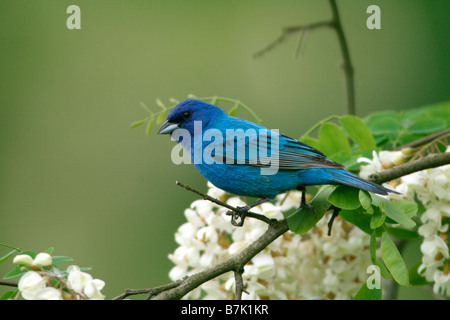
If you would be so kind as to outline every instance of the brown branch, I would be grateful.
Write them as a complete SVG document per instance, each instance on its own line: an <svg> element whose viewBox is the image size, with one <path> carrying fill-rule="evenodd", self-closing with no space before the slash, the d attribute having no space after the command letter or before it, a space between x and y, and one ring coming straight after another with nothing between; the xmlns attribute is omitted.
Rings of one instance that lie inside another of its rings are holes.
<svg viewBox="0 0 450 320"><path fill-rule="evenodd" d="M6 280L0 280L0 285L5 286L16 287L18 286L18 282Z"/></svg>
<svg viewBox="0 0 450 320"><path fill-rule="evenodd" d="M244 285L242 275L244 271L244 269L242 268L238 270L234 270L235 286L235 300L241 300L242 298L242 293L244 292L249 293L244 289Z"/></svg>
<svg viewBox="0 0 450 320"><path fill-rule="evenodd" d="M227 272L234 272L235 280L235 298L238 299L242 297L242 292L245 292L242 277L242 272L244 267L254 256L260 252L281 235L288 231L289 228L286 220L276 220L267 218L268 228L264 234L237 255L214 266L208 269L168 284L154 288L146 289L127 289L127 291L114 299L119 300L131 295L145 293L151 294L156 300L175 299L179 299L202 284L218 276ZM450 163L450 153L443 153L428 156L424 158L391 168L381 173L375 174L368 179L379 184L414 172L436 167ZM208 196L190 187L177 182L177 184L188 190L196 193L206 199L233 210L237 209L216 199Z"/></svg>
<svg viewBox="0 0 450 320"><path fill-rule="evenodd" d="M324 21L315 23L284 28L281 35L267 46L261 50L254 54L254 58L258 58L271 51L276 48L294 34L298 33L302 33L298 47L298 52L302 52L304 41L303 35L306 32L325 27L330 27L336 31L337 36L343 60L342 66L345 76L347 104L347 114L355 114L355 100L354 77L354 69L352 65L347 42L343 29L337 5L335 0L329 0L332 14L332 19L328 21Z"/></svg>
<svg viewBox="0 0 450 320"><path fill-rule="evenodd" d="M432 154L420 159L396 166L388 170L378 173L370 175L368 179L369 180L379 184L393 180L409 174L431 168L433 168L445 165L450 164L450 153L448 152L446 153Z"/></svg>
<svg viewBox="0 0 450 320"><path fill-rule="evenodd" d="M353 115L355 114L355 104L354 81L354 70L352 65L349 51L338 10L337 5L335 0L329 0L333 16L332 23L337 35L343 59L343 65L342 65L345 75L347 103L347 113Z"/></svg>
<svg viewBox="0 0 450 320"><path fill-rule="evenodd" d="M129 296L140 294L147 294L147 300L151 299L151 297L156 295L166 290L168 290L177 287L187 279L187 277L185 277L181 279L171 283L152 288L138 289L126 289L124 293L112 299L113 300L120 300L124 299Z"/></svg>
<svg viewBox="0 0 450 320"><path fill-rule="evenodd" d="M450 134L450 128L432 134L422 138L401 146L395 149L396 150L398 151L404 148L412 147L410 148L412 148L421 146L439 138L445 138L449 136Z"/></svg>
<svg viewBox="0 0 450 320"><path fill-rule="evenodd" d="M257 254L265 248L272 242L280 236L289 230L286 220L276 221L272 220L268 228L264 234L237 255L214 266L206 270L190 276L178 286L172 289L163 292L154 298L156 300L167 300L180 299L189 292L193 290L205 282L227 272L243 269L246 264Z"/></svg>
<svg viewBox="0 0 450 320"><path fill-rule="evenodd" d="M257 52L252 56L255 58L259 58L269 52L273 50L288 39L291 36L297 33L302 32L306 32L325 27L332 27L332 21L323 21L320 22L309 24L289 27L283 28L281 35L264 48Z"/></svg>

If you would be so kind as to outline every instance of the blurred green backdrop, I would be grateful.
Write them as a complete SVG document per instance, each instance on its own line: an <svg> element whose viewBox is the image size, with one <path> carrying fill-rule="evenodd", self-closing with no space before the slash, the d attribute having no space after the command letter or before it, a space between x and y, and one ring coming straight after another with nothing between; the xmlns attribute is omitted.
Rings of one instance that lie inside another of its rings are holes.
<svg viewBox="0 0 450 320"><path fill-rule="evenodd" d="M343 114L345 110L343 75L340 66L341 56L335 34L330 30L320 30L309 34L302 60L292 59L298 35L258 60L251 56L279 36L282 27L328 19L331 14L326 0L282 1L271 0L229 1L209 0L195 1L47 0L33 1L1 0L0 5L0 242L30 250L41 251L53 246L55 255L73 256L75 264L93 267L91 274L106 281L105 293L110 299L127 288L151 287L169 282L168 273L172 265L166 256L175 249L174 232L184 221L183 211L197 196L175 186L176 179L205 191L206 181L190 166L175 166L170 159L171 143L166 135L146 137L142 128L130 129L130 124L147 116L138 103L143 102L152 108L157 97L165 101L172 97L182 100L190 93L200 96L218 95L239 99L254 109L268 128L277 128L291 136L298 137L316 122L331 114ZM338 2L355 69L357 115L364 116L374 111L407 109L449 99L449 64L448 1L402 0L342 0ZM382 30L366 29L366 9L372 3L381 7ZM81 7L81 30L67 30L67 6L75 4ZM0 266L1 275L5 274L12 266L9 261ZM0 256L8 251L0 248ZM247 117L244 111L237 116Z"/></svg>

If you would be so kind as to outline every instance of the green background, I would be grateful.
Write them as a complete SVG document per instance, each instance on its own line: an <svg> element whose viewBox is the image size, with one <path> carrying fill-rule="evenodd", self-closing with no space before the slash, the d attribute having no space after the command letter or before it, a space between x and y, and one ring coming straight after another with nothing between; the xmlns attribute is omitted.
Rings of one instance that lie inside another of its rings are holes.
<svg viewBox="0 0 450 320"><path fill-rule="evenodd" d="M109 299L129 288L150 287L166 283L172 264L166 256L176 248L174 232L184 221L183 210L197 197L175 185L176 179L202 190L206 190L206 180L190 165L173 165L169 157L173 144L167 136L146 136L142 127L130 130L130 123L148 116L139 105L140 100L156 111L155 99L184 98L190 93L200 96L218 95L239 99L251 107L264 121L265 126L278 129L287 135L298 137L314 124L329 115L345 113L344 85L339 46L334 31L326 29L310 32L301 61L293 59L298 39L298 34L264 57L255 60L252 55L279 36L282 27L321 21L332 17L326 0L285 1L267 0L237 1L205 0L201 1L45 0L33 1L1 0L0 8L0 242L38 252L54 246L54 254L73 257L76 265L93 267L91 274L107 282L103 292ZM357 116L381 110L403 110L449 99L449 64L448 1L402 0L342 0L338 3L355 70ZM381 30L368 30L366 9L372 3L381 7ZM67 30L67 6L75 4L81 7L81 30ZM1 276L13 267L9 261L0 266ZM422 297L421 293L408 288L407 297ZM248 119L248 114L239 110L238 115ZM0 250L0 256L9 250Z"/></svg>

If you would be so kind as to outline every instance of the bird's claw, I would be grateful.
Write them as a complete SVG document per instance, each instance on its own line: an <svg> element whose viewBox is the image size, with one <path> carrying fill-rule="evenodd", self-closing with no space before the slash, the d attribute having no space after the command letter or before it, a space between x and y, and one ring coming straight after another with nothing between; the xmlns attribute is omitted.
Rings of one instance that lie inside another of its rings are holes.
<svg viewBox="0 0 450 320"><path fill-rule="evenodd" d="M234 226L241 227L243 226L247 211L249 210L249 207L247 206L245 207L236 207L236 209L240 211L236 211L230 210L227 212L227 215L231 215L231 224Z"/></svg>
<svg viewBox="0 0 450 320"><path fill-rule="evenodd" d="M305 208L313 212L315 220L317 220L317 216L316 209L311 205L307 203L303 202L300 205L299 209Z"/></svg>

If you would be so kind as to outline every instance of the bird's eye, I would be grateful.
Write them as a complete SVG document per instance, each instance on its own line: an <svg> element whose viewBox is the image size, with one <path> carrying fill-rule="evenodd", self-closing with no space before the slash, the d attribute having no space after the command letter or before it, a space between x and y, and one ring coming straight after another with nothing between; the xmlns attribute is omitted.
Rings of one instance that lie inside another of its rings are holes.
<svg viewBox="0 0 450 320"><path fill-rule="evenodd" d="M191 116L191 112L187 111L186 110L183 114L183 116L186 120L187 119Z"/></svg>

